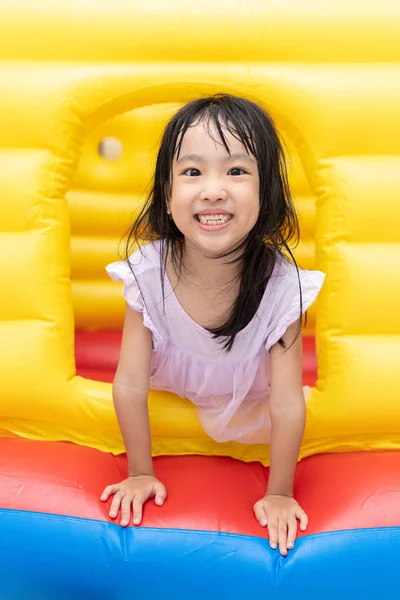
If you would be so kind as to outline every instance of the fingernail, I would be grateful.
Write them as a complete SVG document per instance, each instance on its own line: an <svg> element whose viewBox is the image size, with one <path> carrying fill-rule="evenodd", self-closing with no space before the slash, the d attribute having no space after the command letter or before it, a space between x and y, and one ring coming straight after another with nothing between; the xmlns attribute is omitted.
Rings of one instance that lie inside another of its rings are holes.
<svg viewBox="0 0 400 600"><path fill-rule="evenodd" d="M128 523L128 521L126 520L122 520L121 523L122 526L126 526Z"/></svg>
<svg viewBox="0 0 400 600"><path fill-rule="evenodd" d="M140 522L141 521L137 518L134 519L134 524L138 525Z"/></svg>
<svg viewBox="0 0 400 600"><path fill-rule="evenodd" d="M277 547L277 545L273 543L271 544L270 545L272 549L276 549Z"/></svg>
<svg viewBox="0 0 400 600"><path fill-rule="evenodd" d="M265 527L267 523L265 519L261 519L259 523L260 523L260 525L264 527L264 525Z"/></svg>
<svg viewBox="0 0 400 600"><path fill-rule="evenodd" d="M288 549L292 549L293 548L293 544L288 544Z"/></svg>
<svg viewBox="0 0 400 600"><path fill-rule="evenodd" d="M164 499L162 498L158 498L157 497L156 502L158 505L162 505L164 501Z"/></svg>

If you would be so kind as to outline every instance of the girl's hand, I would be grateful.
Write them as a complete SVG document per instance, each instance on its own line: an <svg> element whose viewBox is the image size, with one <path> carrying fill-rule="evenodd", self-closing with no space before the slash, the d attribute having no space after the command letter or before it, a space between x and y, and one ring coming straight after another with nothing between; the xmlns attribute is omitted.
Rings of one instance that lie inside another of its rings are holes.
<svg viewBox="0 0 400 600"><path fill-rule="evenodd" d="M164 502L167 494L165 486L154 476L150 475L135 475L131 476L119 483L107 486L101 495L100 500L105 501L113 494L114 494L109 513L110 518L116 518L118 514L119 509L121 509L121 526L128 526L131 516L131 508L133 513L133 524L138 525L141 523L143 506L148 499L155 497L155 502L160 507Z"/></svg>
<svg viewBox="0 0 400 600"><path fill-rule="evenodd" d="M308 523L308 518L306 514L293 497L271 494L267 494L253 506L254 512L257 519L261 526L268 526L269 535L271 548L275 549L279 543L279 551L283 556L287 556L287 550L293 548L297 530L297 519L300 520L300 528L303 532L307 527Z"/></svg>

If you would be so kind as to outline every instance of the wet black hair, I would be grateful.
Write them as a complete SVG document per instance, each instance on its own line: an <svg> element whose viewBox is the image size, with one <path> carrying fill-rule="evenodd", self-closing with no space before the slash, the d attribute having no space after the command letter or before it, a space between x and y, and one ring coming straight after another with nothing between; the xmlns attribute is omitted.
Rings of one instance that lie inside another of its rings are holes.
<svg viewBox="0 0 400 600"><path fill-rule="evenodd" d="M232 250L215 258L234 256L226 264L241 263L239 292L222 326L208 329L227 352L232 348L236 335L250 322L256 313L279 255L285 257L290 256L297 270L300 291L299 324L298 336L301 328L302 304L302 293L298 268L288 243L298 244L299 236L299 225L288 182L286 161L282 143L272 119L262 107L248 99L228 94L217 94L191 101L178 110L166 126L158 153L152 187L145 203L135 221L128 231L125 252L126 261L135 246L141 246L141 242L161 239L161 283L164 297L164 278L168 255L179 278L182 274L182 260L184 249L184 236L167 213L172 182L172 167L174 159L179 157L184 135L190 127L202 122L209 128L213 125L228 153L230 149L224 131L228 130L233 136L242 142L248 153L256 158L259 173L260 193L259 218L244 240ZM283 340L279 340L280 345L285 347Z"/></svg>

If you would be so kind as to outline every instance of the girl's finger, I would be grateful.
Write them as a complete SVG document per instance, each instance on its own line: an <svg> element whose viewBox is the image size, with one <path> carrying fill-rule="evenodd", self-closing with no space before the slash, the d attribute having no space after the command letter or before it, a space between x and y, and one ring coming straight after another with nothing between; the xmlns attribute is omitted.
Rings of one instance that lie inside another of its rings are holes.
<svg viewBox="0 0 400 600"><path fill-rule="evenodd" d="M279 548L281 555L286 556L287 554L287 543L288 529L287 522L286 518L281 518L279 519L278 528Z"/></svg>
<svg viewBox="0 0 400 600"><path fill-rule="evenodd" d="M270 542L270 546L273 550L277 548L278 540L278 519L276 518L268 518L268 529Z"/></svg>
<svg viewBox="0 0 400 600"><path fill-rule="evenodd" d="M122 500L121 505L121 526L125 527L129 524L131 516L132 502L132 496L131 494L127 494Z"/></svg>
<svg viewBox="0 0 400 600"><path fill-rule="evenodd" d="M293 517L292 517L288 519L288 529L287 544L287 548L291 550L294 546L295 539L297 534L297 519Z"/></svg>
<svg viewBox="0 0 400 600"><path fill-rule="evenodd" d="M264 507L261 503L256 503L253 509L257 520L262 527L266 526L268 521L266 513Z"/></svg>
<svg viewBox="0 0 400 600"><path fill-rule="evenodd" d="M134 525L138 525L141 523L142 519L142 515L144 500L141 496L136 495L133 500L132 505L133 503L133 521Z"/></svg>
<svg viewBox="0 0 400 600"><path fill-rule="evenodd" d="M300 528L303 532L307 529L308 525L308 517L306 513L300 508L295 513L296 518L300 520Z"/></svg>
<svg viewBox="0 0 400 600"><path fill-rule="evenodd" d="M112 494L116 493L118 490L118 486L116 485L108 485L103 491L100 497L100 498L102 501L106 501L109 497Z"/></svg>
<svg viewBox="0 0 400 600"><path fill-rule="evenodd" d="M164 485L160 482L157 482L154 486L153 490L155 495L155 503L160 506L164 503L167 495L166 489Z"/></svg>
<svg viewBox="0 0 400 600"><path fill-rule="evenodd" d="M120 491L118 491L114 496L113 500L112 501L109 513L110 518L114 518L117 516L120 505L123 498L125 494L124 494Z"/></svg>

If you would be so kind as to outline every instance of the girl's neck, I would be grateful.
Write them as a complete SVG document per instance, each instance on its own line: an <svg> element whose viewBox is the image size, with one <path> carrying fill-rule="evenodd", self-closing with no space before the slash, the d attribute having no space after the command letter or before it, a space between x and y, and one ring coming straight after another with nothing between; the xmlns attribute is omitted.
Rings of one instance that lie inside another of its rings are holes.
<svg viewBox="0 0 400 600"><path fill-rule="evenodd" d="M226 264L233 259L233 255L221 258L209 258L202 253L195 247L189 244L185 243L183 250L182 261L183 259L182 278L195 287L200 287L204 290L218 289L223 287L237 284L241 271L241 263Z"/></svg>

